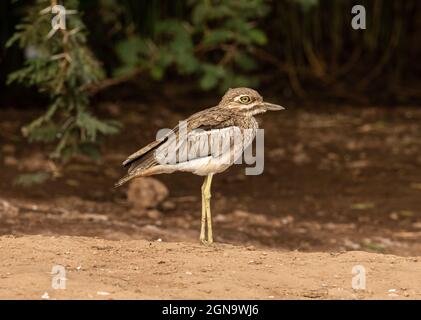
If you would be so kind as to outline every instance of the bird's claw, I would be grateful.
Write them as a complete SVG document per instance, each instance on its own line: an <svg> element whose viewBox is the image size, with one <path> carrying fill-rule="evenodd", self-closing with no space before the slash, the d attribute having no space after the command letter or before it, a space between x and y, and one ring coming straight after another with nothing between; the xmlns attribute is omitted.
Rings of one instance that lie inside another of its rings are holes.
<svg viewBox="0 0 421 320"><path fill-rule="evenodd" d="M200 239L200 240L202 244L202 245L206 245L207 246L212 244L213 242L214 241L209 241L205 239Z"/></svg>

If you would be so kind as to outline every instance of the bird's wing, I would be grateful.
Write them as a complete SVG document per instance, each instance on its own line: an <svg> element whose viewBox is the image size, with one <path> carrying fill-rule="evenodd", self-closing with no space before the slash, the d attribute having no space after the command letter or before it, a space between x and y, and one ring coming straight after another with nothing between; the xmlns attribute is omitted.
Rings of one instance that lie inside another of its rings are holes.
<svg viewBox="0 0 421 320"><path fill-rule="evenodd" d="M209 157L218 158L230 151L234 143L242 143L242 134L240 129L235 126L229 126L217 129L212 128L207 130L199 128L193 130L184 136L180 136L179 140L171 139L156 151L156 159L162 164L182 164L191 161Z"/></svg>
<svg viewBox="0 0 421 320"><path fill-rule="evenodd" d="M166 136L161 139L154 141L146 146L137 151L129 156L122 164L125 167L140 159L143 156L149 152L156 149L160 145L165 142L168 137L167 138Z"/></svg>
<svg viewBox="0 0 421 320"><path fill-rule="evenodd" d="M140 170L148 168L158 164L158 162L153 153L159 149L163 149L176 139L177 141L177 150L170 150L176 152L180 149L191 143L194 139L186 138L187 137L192 137L196 130L194 129L199 129L203 130L209 134L209 129L221 129L235 125L232 119L231 114L228 110L226 110L215 107L194 114L185 120L185 128L181 127L178 125L166 135L160 139L154 141L131 155L123 162L123 166L130 166L128 173L131 174L137 174ZM185 129L187 134L182 134Z"/></svg>

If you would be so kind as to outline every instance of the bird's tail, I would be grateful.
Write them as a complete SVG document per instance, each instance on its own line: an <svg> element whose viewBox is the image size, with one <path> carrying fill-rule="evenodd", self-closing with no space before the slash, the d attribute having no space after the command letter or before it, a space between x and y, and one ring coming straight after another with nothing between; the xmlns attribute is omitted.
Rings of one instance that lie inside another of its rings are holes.
<svg viewBox="0 0 421 320"><path fill-rule="evenodd" d="M115 183L114 188L120 187L121 186L132 179L136 177L135 175L126 175L117 182Z"/></svg>
<svg viewBox="0 0 421 320"><path fill-rule="evenodd" d="M147 176L151 173L146 170L151 168L156 164L156 160L152 157L147 157L149 158L144 159L138 164L134 161L128 171L128 174L123 177L115 184L115 188L120 186L133 179L138 177Z"/></svg>

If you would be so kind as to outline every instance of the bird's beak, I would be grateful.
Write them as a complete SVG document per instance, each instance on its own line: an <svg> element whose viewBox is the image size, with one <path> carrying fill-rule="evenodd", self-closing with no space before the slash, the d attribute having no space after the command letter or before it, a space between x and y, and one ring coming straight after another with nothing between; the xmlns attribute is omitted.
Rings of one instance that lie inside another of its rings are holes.
<svg viewBox="0 0 421 320"><path fill-rule="evenodd" d="M268 110L272 111L276 111L285 110L285 108L279 105L266 102L263 103L263 104L266 108Z"/></svg>

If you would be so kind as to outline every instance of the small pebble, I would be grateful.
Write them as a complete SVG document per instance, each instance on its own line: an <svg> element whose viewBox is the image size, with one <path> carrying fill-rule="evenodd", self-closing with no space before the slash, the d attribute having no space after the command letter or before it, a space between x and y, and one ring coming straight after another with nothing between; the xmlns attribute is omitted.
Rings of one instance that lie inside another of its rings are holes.
<svg viewBox="0 0 421 320"><path fill-rule="evenodd" d="M147 211L147 216L151 219L156 219L160 218L161 214L158 210L152 209Z"/></svg>

